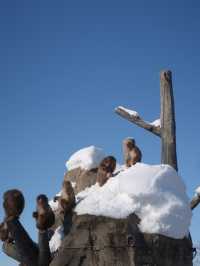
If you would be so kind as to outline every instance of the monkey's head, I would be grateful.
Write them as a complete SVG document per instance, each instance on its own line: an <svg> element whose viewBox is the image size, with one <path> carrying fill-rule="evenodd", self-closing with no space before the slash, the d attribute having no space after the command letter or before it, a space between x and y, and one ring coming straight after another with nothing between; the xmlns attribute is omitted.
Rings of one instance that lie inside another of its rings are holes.
<svg viewBox="0 0 200 266"><path fill-rule="evenodd" d="M71 193L72 190L73 192L73 188L71 182L67 180L64 180L62 186L65 192L66 190L67 193Z"/></svg>
<svg viewBox="0 0 200 266"><path fill-rule="evenodd" d="M48 205L48 199L46 195L42 194L40 194L39 196L38 194L36 201L39 206L44 206Z"/></svg>
<svg viewBox="0 0 200 266"><path fill-rule="evenodd" d="M116 167L116 161L115 157L111 156L108 156L106 157L102 160L100 164L100 168L109 173L113 173Z"/></svg>
<svg viewBox="0 0 200 266"><path fill-rule="evenodd" d="M3 196L3 206L7 215L20 216L24 208L25 204L25 200L23 195L20 190L15 189L11 189L11 190L6 191Z"/></svg>
<svg viewBox="0 0 200 266"><path fill-rule="evenodd" d="M126 139L125 142L128 149L131 150L134 148L136 144L134 139L128 138L130 139Z"/></svg>

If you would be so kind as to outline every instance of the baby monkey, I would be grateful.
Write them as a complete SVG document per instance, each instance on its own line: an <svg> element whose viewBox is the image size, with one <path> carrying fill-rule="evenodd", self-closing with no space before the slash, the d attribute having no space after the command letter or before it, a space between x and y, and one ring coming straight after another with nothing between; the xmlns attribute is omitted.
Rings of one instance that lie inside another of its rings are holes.
<svg viewBox="0 0 200 266"><path fill-rule="evenodd" d="M75 203L76 203L74 190L70 181L64 180L62 186L61 195L59 196L54 197L54 201L58 201L59 205L59 213L61 214L65 214L70 211L75 207Z"/></svg>
<svg viewBox="0 0 200 266"><path fill-rule="evenodd" d="M97 176L97 181L99 184L99 186L103 186L107 181L110 177L112 177L114 171L116 167L116 159L112 156L106 156L101 162L98 169Z"/></svg>
<svg viewBox="0 0 200 266"><path fill-rule="evenodd" d="M136 164L137 162L141 162L142 156L142 154L140 150L136 145L135 140L130 138L126 138L128 139L125 139L123 144L124 148L125 159L125 163L127 167L131 167L131 166Z"/></svg>
<svg viewBox="0 0 200 266"><path fill-rule="evenodd" d="M38 196L36 200L37 207L37 211L35 212L33 212L33 216L36 220L36 225L38 229L43 231L46 230L52 226L55 222L55 217L54 213L48 203L48 199L46 195L42 194Z"/></svg>

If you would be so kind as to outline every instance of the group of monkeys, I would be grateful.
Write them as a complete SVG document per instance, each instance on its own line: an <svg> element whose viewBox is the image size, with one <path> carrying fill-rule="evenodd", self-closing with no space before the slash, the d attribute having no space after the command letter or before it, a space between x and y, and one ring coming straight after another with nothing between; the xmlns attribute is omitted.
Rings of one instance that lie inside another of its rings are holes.
<svg viewBox="0 0 200 266"><path fill-rule="evenodd" d="M4 242L12 243L15 241L10 234L7 224L14 219L19 219L20 216L24 208L25 202L23 194L17 189L12 189L4 193L3 200L3 205L5 212L5 217L3 223L0 224L0 239ZM48 202L48 198L43 193L37 197L36 202L37 208L33 215L36 221L36 226L40 232L45 231L49 229L54 225L55 221L55 214L52 210ZM76 204L76 200L74 190L70 181L64 180L62 186L61 194L53 199L58 202L58 212L61 217L64 217L68 212L72 211ZM98 168L96 180L99 186L103 186L107 181L111 177L112 177L116 167L116 159L112 156L106 156L101 162ZM136 145L134 140L129 138L125 140L124 147L125 161L126 167L130 167L136 163L141 161L142 157L142 154L140 150Z"/></svg>

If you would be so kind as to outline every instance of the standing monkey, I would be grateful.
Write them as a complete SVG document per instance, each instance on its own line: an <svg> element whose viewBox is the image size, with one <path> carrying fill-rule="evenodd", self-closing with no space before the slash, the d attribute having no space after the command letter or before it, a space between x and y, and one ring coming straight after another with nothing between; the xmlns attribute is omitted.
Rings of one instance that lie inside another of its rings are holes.
<svg viewBox="0 0 200 266"><path fill-rule="evenodd" d="M112 156L106 156L101 162L98 169L97 176L97 181L99 184L99 186L103 186L112 175L116 167L116 159Z"/></svg>
<svg viewBox="0 0 200 266"><path fill-rule="evenodd" d="M54 201L57 201L58 199L59 206L59 210L60 214L65 214L73 209L75 206L76 201L75 196L74 190L70 181L64 180L62 186L61 195L59 196L54 197Z"/></svg>
<svg viewBox="0 0 200 266"><path fill-rule="evenodd" d="M141 162L142 156L141 150L136 146L135 140L131 138L128 138L123 141L123 146L124 158L126 167L131 167L131 166L136 164L137 162Z"/></svg>

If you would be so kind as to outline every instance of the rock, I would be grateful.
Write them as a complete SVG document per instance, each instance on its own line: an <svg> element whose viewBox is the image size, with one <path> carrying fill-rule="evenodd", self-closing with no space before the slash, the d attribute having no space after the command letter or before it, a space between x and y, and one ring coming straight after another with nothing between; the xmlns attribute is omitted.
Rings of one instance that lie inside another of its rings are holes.
<svg viewBox="0 0 200 266"><path fill-rule="evenodd" d="M76 182L75 187L74 189L76 194L83 190L87 187L89 187L95 184L96 182L97 172L97 168L89 170L85 170L80 168L78 168L67 172L64 177L64 180L67 180L71 182Z"/></svg>
<svg viewBox="0 0 200 266"><path fill-rule="evenodd" d="M132 215L125 219L115 219L99 216L83 215L81 216L73 215L73 224L70 232L64 239L57 255L50 264L50 266L176 266L192 266L192 242L187 238L180 240L172 239L164 236L151 234L142 234L139 230L138 226L139 220L136 215Z"/></svg>

